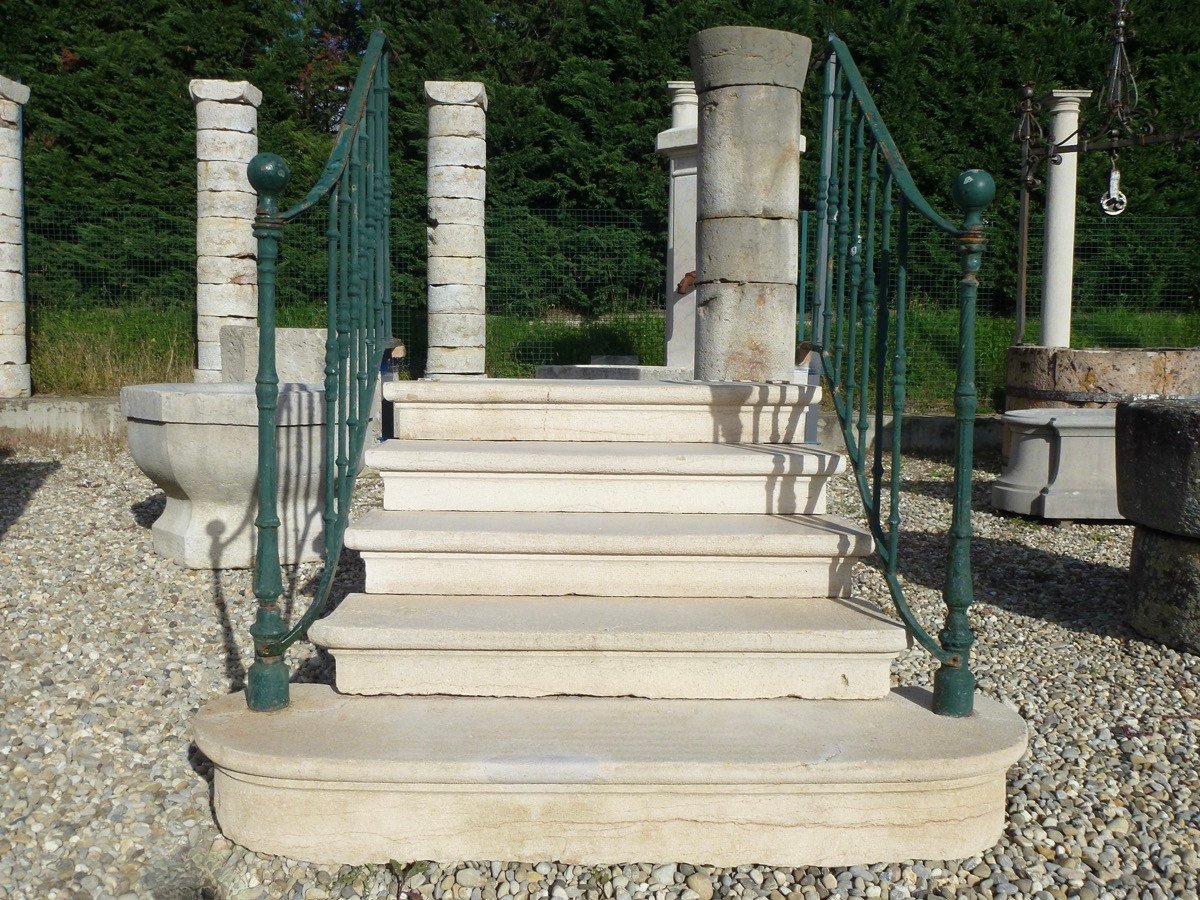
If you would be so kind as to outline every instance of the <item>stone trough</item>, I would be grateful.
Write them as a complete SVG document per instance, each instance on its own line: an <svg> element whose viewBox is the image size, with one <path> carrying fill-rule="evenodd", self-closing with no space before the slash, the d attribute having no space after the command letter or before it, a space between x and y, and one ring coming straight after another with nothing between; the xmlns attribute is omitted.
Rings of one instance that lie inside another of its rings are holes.
<svg viewBox="0 0 1200 900"><path fill-rule="evenodd" d="M166 493L166 508L152 526L155 551L192 569L248 568L253 562L257 539L254 521L257 511L257 408L254 383L211 383L207 384L156 384L125 387L121 394L121 409L128 421L128 444L136 465ZM282 384L278 408L278 463L281 560L286 564L319 560L324 546L322 469L325 411L323 387L301 384Z"/></svg>

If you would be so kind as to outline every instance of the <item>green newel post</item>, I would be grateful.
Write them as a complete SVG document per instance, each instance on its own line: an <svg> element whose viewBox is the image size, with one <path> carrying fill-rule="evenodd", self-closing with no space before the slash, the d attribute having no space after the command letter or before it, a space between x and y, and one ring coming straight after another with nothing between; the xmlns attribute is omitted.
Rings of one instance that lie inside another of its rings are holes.
<svg viewBox="0 0 1200 900"><path fill-rule="evenodd" d="M950 655L935 673L933 707L937 714L962 717L970 715L973 708L975 681L969 665L974 636L970 626L968 612L973 596L970 552L972 531L971 506L973 455L973 433L977 403L975 379L975 320L980 266L986 242L982 213L995 196L995 182L989 174L981 170L968 170L958 177L953 188L953 198L965 215L959 238L959 254L962 275L959 288L960 316L958 366L955 397L956 441L951 541L944 600L948 610L944 626L939 633L940 644Z"/></svg>
<svg viewBox="0 0 1200 900"><path fill-rule="evenodd" d="M258 273L259 362L256 380L256 394L258 409L258 511L256 522L258 536L253 589L258 602L256 619L250 630L255 644L255 659L247 674L246 699L250 710L269 711L286 708L289 702L289 672L281 654L269 655L267 647L285 637L286 629L279 608L282 586L278 534L276 413L279 395L275 348L275 293L279 238L284 223L279 211L279 196L286 187L290 173L284 160L276 154L260 153L249 162L247 177L259 196L253 232L257 239Z"/></svg>

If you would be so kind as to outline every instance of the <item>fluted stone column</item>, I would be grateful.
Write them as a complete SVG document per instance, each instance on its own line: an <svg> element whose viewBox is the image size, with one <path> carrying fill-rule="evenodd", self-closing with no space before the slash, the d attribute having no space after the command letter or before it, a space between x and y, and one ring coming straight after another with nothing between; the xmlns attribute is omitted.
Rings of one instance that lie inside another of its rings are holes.
<svg viewBox="0 0 1200 900"><path fill-rule="evenodd" d="M23 148L23 107L30 97L29 87L0 76L0 398L28 397L32 391L27 351L27 325L24 238Z"/></svg>
<svg viewBox="0 0 1200 900"><path fill-rule="evenodd" d="M1039 342L1042 347L1070 347L1075 237L1078 153L1062 153L1060 162L1047 165L1045 233L1043 255L1043 289ZM1041 100L1050 112L1049 139L1057 144L1073 144L1077 135L1081 101L1091 97L1091 90L1054 90Z"/></svg>
<svg viewBox="0 0 1200 900"><path fill-rule="evenodd" d="M428 351L426 376L482 376L485 372L485 338L486 332L484 207L486 179L486 121L487 99L484 85L477 82L425 82L425 93L428 110L427 194L428 200Z"/></svg>
<svg viewBox="0 0 1200 900"><path fill-rule="evenodd" d="M658 134L656 148L658 153L669 160L669 179L668 235L666 259L666 365L693 368L695 360L695 329L696 293L693 286L683 283L686 276L696 270L697 134L698 100L694 83L690 81L670 81L667 85L671 98L672 127ZM681 286L686 288L682 293L677 289Z"/></svg>
<svg viewBox="0 0 1200 900"><path fill-rule="evenodd" d="M261 91L246 81L191 80L189 89L197 114L197 366L193 377L196 382L215 383L221 381L220 329L227 325L255 325L257 321L257 295L256 242L252 233L257 198L247 179L247 165L258 150L257 109L262 99Z"/></svg>
<svg viewBox="0 0 1200 900"><path fill-rule="evenodd" d="M812 46L810 39L791 33L751 27L722 27L699 32L690 41L692 68L699 96L697 210L697 293L696 378L708 381L791 382L795 364L801 95Z"/></svg>

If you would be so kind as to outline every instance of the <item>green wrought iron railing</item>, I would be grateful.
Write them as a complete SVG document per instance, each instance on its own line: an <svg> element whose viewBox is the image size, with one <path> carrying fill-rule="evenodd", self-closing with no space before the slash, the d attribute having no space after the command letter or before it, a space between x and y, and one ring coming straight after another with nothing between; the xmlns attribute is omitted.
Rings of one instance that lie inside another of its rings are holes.
<svg viewBox="0 0 1200 900"><path fill-rule="evenodd" d="M816 245L812 303L801 293L799 338L804 341L807 315L811 346L820 359L822 377L832 397L876 549L896 610L913 639L940 662L934 681L934 711L942 715L965 716L972 712L974 688L969 656L974 640L967 613L973 597L970 556L973 433L976 410L975 363L975 316L979 270L985 243L982 213L995 194L994 180L985 171L969 170L957 177L952 192L965 217L959 226L937 213L917 188L870 95L846 45L833 34L825 66L821 163L816 200ZM949 560L943 596L948 612L936 639L922 625L908 603L899 576L901 440L906 374L905 320L907 295L909 217L915 212L957 242L960 259L958 361L954 402L956 430ZM810 229L805 215L800 256L805 260ZM891 445L885 466L885 442Z"/></svg>
<svg viewBox="0 0 1200 900"><path fill-rule="evenodd" d="M339 561L355 481L368 432L372 404L384 349L391 343L389 258L390 184L388 160L388 47L382 31L373 33L347 103L336 142L320 179L299 203L281 213L278 202L290 176L284 160L273 153L260 153L249 163L248 178L259 196L254 232L258 245L259 364L256 381L258 412L258 541L254 573L254 592L259 604L251 631L256 657L247 674L246 699L251 710L267 711L285 708L289 701L289 672L283 657L289 647L302 638L326 605ZM278 536L276 414L279 392L275 355L275 292L279 243L286 225L320 203L328 203L327 252L327 302L323 454L324 568L308 608L290 627L284 622L280 604L283 591Z"/></svg>

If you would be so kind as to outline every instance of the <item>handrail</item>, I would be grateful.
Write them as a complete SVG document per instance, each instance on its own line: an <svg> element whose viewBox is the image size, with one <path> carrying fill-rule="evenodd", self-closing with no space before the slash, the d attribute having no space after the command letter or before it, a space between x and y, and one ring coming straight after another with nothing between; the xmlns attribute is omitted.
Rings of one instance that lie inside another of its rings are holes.
<svg viewBox="0 0 1200 900"><path fill-rule="evenodd" d="M366 439L384 346L390 341L390 172L388 164L388 65L386 37L379 30L372 35L355 80L337 138L320 178L301 202L281 213L278 202L290 175L282 157L261 152L249 163L248 178L260 197L253 231L258 243L259 366L256 381L258 408L258 506L254 590L259 605L252 631L256 657L247 674L246 699L251 710L264 711L283 709L289 704L289 673L283 658L288 648L303 637L327 604L341 554L355 482ZM278 514L276 416L279 391L275 355L275 286L279 243L285 225L324 200L328 200L325 401L322 476L325 535L324 568L309 606L289 629L281 615L282 578L278 541Z"/></svg>
<svg viewBox="0 0 1200 900"><path fill-rule="evenodd" d="M963 717L973 710L974 680L968 661L974 640L967 614L973 595L970 566L970 509L974 423L976 407L974 332L979 270L984 244L982 212L994 197L995 185L988 173L970 169L957 177L952 193L965 218L959 227L937 213L918 190L844 42L832 34L825 66L823 129L817 197L817 250L811 332L812 348L820 354L822 375L829 387L876 552L884 564L884 577L898 614L912 638L940 663L934 679L934 712ZM906 385L905 325L907 297L909 213L914 211L959 242L959 353L955 395L956 443L950 555L943 598L949 612L936 638L926 630L910 607L898 575L902 425ZM891 399L890 474L884 465L884 415ZM873 418L874 447L868 447ZM806 256L808 229L800 252Z"/></svg>

